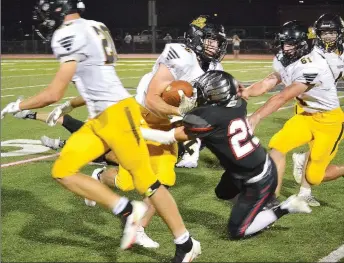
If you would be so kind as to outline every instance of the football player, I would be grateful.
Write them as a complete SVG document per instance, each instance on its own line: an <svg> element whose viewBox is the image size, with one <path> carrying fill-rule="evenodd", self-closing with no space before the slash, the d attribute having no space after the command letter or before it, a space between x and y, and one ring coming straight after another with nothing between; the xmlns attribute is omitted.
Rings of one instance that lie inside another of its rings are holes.
<svg viewBox="0 0 344 263"><path fill-rule="evenodd" d="M208 70L224 70L220 63L225 55L228 43L223 26L218 23L216 15L212 16L208 16L202 15L195 19L191 22L186 37L186 44L175 43L167 44L164 50L157 60L151 73L146 74L139 84L138 91L139 100L148 110L161 116L174 115L178 115L176 108L167 104L161 99L161 95L165 88L171 81L178 80L185 80L190 82ZM197 167L201 143L199 139L184 143L186 150L181 159L176 166L191 168ZM182 143L180 148L184 148Z"/></svg>
<svg viewBox="0 0 344 263"><path fill-rule="evenodd" d="M323 181L327 167L336 154L340 142L343 138L344 120L344 114L340 106L336 87L337 77L322 52L316 49L309 53L307 42L307 30L299 21L291 21L284 24L278 36L279 51L274 59L273 66L275 71L266 78L243 90L241 94L245 97L258 96L273 88L282 81L286 86L282 91L272 97L259 109L249 117L251 127L254 129L260 121L279 109L283 105L292 99L296 99L295 115L285 123L284 127L271 138L269 145L271 149L271 156L276 163L279 175L279 183L276 193L279 194L285 167L285 157L287 152L309 142L310 150L310 157L305 170L305 178L310 185L318 185ZM309 188L304 196L309 195Z"/></svg>
<svg viewBox="0 0 344 263"><path fill-rule="evenodd" d="M275 208L263 210L264 206L274 197L274 193L277 183L277 171L274 162L261 145L259 139L255 137L248 124L247 117L246 101L236 96L239 86L237 81L228 73L214 70L206 72L195 83L193 87L197 88L198 106L184 116L182 126L171 130L167 132L155 130L143 129L144 136L153 140L168 144L177 141L184 141L196 138L200 138L219 160L225 171L215 191L218 198L228 200L239 194L237 201L232 210L228 225L228 230L231 237L238 238L252 235L264 229L284 215L291 213L311 212L306 202L300 197L292 196Z"/></svg>
<svg viewBox="0 0 344 263"><path fill-rule="evenodd" d="M160 183L150 164L148 150L139 128L141 117L140 109L137 103L123 86L116 74L114 67L117 57L116 50L109 31L103 23L81 18L80 13L84 6L81 0L40 0L35 9L35 17L40 25L40 34L47 39L47 35L53 34L51 42L54 53L59 60L61 64L59 69L50 85L38 94L24 101L18 100L7 105L1 112L1 118L10 113L14 114L20 111L44 107L60 100L75 75L76 85L88 108L90 120L69 138L60 155L52 168L52 176L66 188L76 194L95 201L105 207L109 208L115 215L121 215L126 222L120 248L127 249L132 245L136 237L136 232L147 208L142 202L130 202L124 197L120 197L103 184L79 172L81 167L110 149L115 153L120 164L131 173L136 190L150 199L159 214L169 227L175 238L176 250L175 262L192 261L200 252L200 244L193 241L186 229L175 202L168 190Z"/></svg>
<svg viewBox="0 0 344 263"><path fill-rule="evenodd" d="M322 14L314 24L316 41L313 49L323 56L324 56L330 67L337 82L343 77L344 65L344 48L343 44L344 28L344 24L343 20L340 16L332 14ZM305 196L305 198L308 202L310 206L320 206L320 204L312 195L310 186L305 178L303 173L307 158L307 153L293 153L293 161L294 165L293 174L295 179L298 183L302 182L299 194ZM326 168L324 181L331 181L344 176L344 165L335 165L331 164Z"/></svg>

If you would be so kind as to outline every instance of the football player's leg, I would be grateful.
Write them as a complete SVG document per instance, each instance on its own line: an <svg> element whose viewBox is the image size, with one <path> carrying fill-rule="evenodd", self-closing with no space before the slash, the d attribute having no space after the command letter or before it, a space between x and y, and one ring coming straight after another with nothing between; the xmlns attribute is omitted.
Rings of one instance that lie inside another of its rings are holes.
<svg viewBox="0 0 344 263"><path fill-rule="evenodd" d="M241 238L245 236L253 234L269 226L272 222L271 217L267 217L264 221L260 222L258 228L255 223L252 228L250 226L254 221L256 216L262 211L265 205L273 195L277 184L277 172L276 167L270 157L266 162L267 168L262 173L262 175L257 175L255 178L264 177L257 182L251 183L253 179L248 180L242 185L238 199L233 208L229 219L228 228L229 233L232 238Z"/></svg>
<svg viewBox="0 0 344 263"><path fill-rule="evenodd" d="M55 163L52 172L54 178L66 188L78 195L88 199L93 200L103 206L110 209L115 215L119 215L127 222L125 226L124 233L121 244L122 250L130 247L136 236L136 232L148 207L143 202L130 202L127 198L118 196L109 188L97 180L78 172L81 167L108 150L107 144L94 133L95 127L99 126L98 119L93 119L72 135L63 149L58 159Z"/></svg>
<svg viewBox="0 0 344 263"><path fill-rule="evenodd" d="M335 180L341 177L344 177L344 165L338 165L330 164L326 169L325 176L323 181L325 182Z"/></svg>
<svg viewBox="0 0 344 263"><path fill-rule="evenodd" d="M224 200L229 200L234 198L239 194L242 187L241 182L242 181L234 179L229 170L226 170L222 176L220 181L216 187L215 189L215 193L218 198Z"/></svg>
<svg viewBox="0 0 344 263"><path fill-rule="evenodd" d="M269 143L269 148L271 148L270 156L274 161L277 167L278 175L278 184L276 190L276 195L279 196L282 184L282 181L285 170L286 157L286 153L293 149L305 144L312 140L312 134L308 123L306 120L311 117L309 116L296 115L288 120L285 124L283 128L273 136Z"/></svg>
<svg viewBox="0 0 344 263"><path fill-rule="evenodd" d="M100 126L97 133L105 140L116 155L121 165L132 174L134 184L136 189L139 193L144 194L148 197L162 218L166 223L175 237L175 242L180 248L181 252L188 256L190 252L194 256L200 254L200 248L198 242L192 240L184 224L172 195L169 192L159 181L151 168L147 146L140 131L141 112L135 100L131 98L123 101L109 108L102 114L98 117L101 122L108 124L102 128ZM109 115L111 115L111 122L110 120ZM196 251L195 247L199 248Z"/></svg>
<svg viewBox="0 0 344 263"><path fill-rule="evenodd" d="M332 125L327 125L313 124L319 126L315 128L314 133L314 141L311 147L309 160L306 167L305 176L309 184L314 185L318 185L324 180L326 170L328 166L335 156L338 150L339 144L343 138L344 128L344 124Z"/></svg>

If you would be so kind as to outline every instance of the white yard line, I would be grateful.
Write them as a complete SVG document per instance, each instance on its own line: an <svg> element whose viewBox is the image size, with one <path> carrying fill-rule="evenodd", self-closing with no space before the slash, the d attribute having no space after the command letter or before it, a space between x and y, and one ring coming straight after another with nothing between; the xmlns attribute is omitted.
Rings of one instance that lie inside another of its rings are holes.
<svg viewBox="0 0 344 263"><path fill-rule="evenodd" d="M0 89L3 91L4 90L12 90L19 89L30 88L39 87L46 86L49 84L43 84L39 85L25 86L16 87L8 88L4 88Z"/></svg>
<svg viewBox="0 0 344 263"><path fill-rule="evenodd" d="M59 155L59 153L57 153L55 154L47 155L24 160L12 162L4 164L1 165L1 168L10 167L10 166L14 166L22 164L30 163L36 161L42 160L55 157Z"/></svg>
<svg viewBox="0 0 344 263"><path fill-rule="evenodd" d="M333 251L328 255L318 261L319 262L337 262L343 258L344 258L344 244L337 249Z"/></svg>
<svg viewBox="0 0 344 263"><path fill-rule="evenodd" d="M2 98L7 97L12 97L16 95L4 95L0 97Z"/></svg>

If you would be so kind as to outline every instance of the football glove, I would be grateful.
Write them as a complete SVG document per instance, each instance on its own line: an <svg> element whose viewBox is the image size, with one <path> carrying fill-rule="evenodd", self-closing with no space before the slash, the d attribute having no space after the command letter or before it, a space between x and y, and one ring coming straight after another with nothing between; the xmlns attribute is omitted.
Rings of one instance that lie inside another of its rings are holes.
<svg viewBox="0 0 344 263"><path fill-rule="evenodd" d="M56 107L49 115L46 120L46 123L50 126L55 126L59 118L67 114L73 110L73 108L71 105L70 101L68 101Z"/></svg>
<svg viewBox="0 0 344 263"><path fill-rule="evenodd" d="M6 114L13 114L17 113L21 111L19 105L22 100L23 99L19 98L14 102L12 102L6 105L6 106L1 112L1 119L3 119Z"/></svg>
<svg viewBox="0 0 344 263"><path fill-rule="evenodd" d="M179 111L180 116L184 116L187 112L191 111L196 105L197 98L197 94L196 89L194 89L193 96L189 98L189 97L186 96L182 90L178 90L178 93L180 97L180 104L178 108L178 113Z"/></svg>

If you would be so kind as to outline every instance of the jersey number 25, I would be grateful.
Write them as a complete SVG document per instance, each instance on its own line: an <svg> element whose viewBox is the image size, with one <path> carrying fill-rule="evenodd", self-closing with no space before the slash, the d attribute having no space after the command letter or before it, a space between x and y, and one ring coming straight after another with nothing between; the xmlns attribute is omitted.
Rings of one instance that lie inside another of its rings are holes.
<svg viewBox="0 0 344 263"><path fill-rule="evenodd" d="M115 45L112 38L109 30L106 26L102 25L98 27L94 26L93 27L94 29L102 41L102 45L104 50L105 58L106 56L105 64L113 64L117 59L117 54L116 50Z"/></svg>
<svg viewBox="0 0 344 263"><path fill-rule="evenodd" d="M228 127L228 137L230 137L229 144L236 159L238 160L243 158L253 152L260 143L258 138L254 136L252 131L248 123L247 119L244 120L240 118L231 121Z"/></svg>

